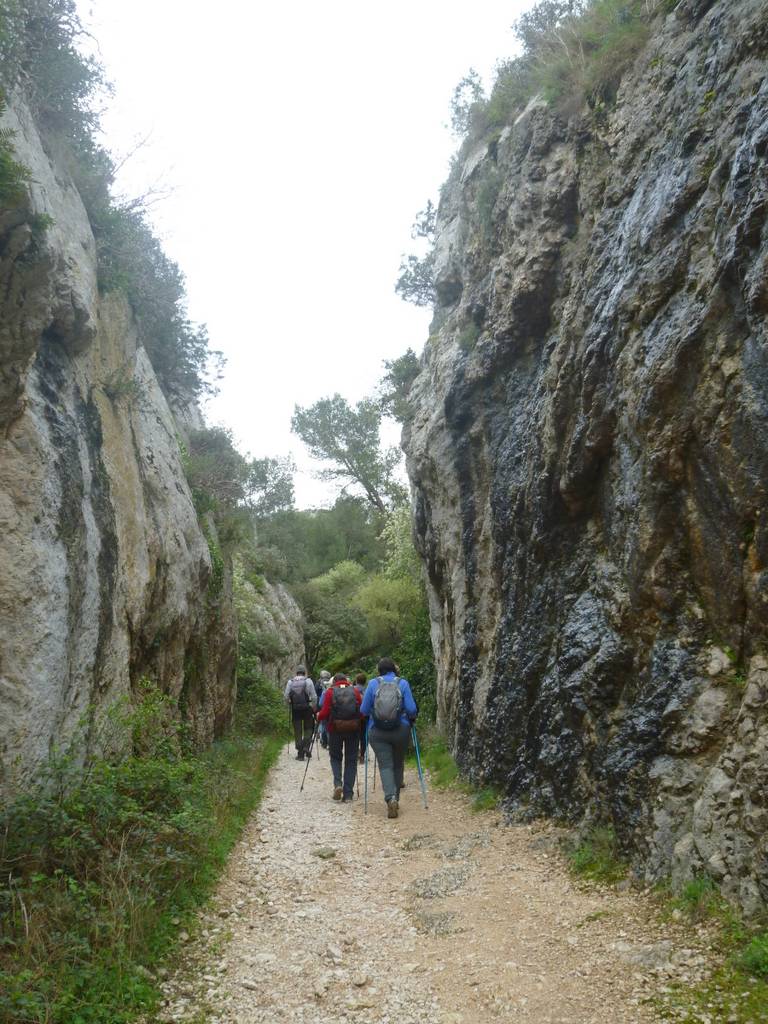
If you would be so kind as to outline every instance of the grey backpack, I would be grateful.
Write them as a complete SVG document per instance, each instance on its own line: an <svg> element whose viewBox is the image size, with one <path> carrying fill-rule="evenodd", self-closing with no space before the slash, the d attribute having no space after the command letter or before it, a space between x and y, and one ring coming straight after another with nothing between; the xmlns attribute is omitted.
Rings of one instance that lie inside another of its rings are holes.
<svg viewBox="0 0 768 1024"><path fill-rule="evenodd" d="M306 691L306 677L296 677L290 682L289 699L293 710L300 711L307 710L310 706L310 701Z"/></svg>
<svg viewBox="0 0 768 1024"><path fill-rule="evenodd" d="M385 681L379 676L378 686L373 703L373 718L375 727L383 729L395 729L400 722L403 704L403 696L400 687L400 679L398 678L393 681Z"/></svg>

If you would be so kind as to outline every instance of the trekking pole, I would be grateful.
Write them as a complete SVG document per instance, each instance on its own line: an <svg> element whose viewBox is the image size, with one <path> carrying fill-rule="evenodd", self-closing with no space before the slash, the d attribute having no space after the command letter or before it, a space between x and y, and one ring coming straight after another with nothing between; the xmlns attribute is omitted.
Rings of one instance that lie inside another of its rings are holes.
<svg viewBox="0 0 768 1024"><path fill-rule="evenodd" d="M373 777L373 790L375 793L376 787L377 762L377 757L375 753L374 754Z"/></svg>
<svg viewBox="0 0 768 1024"><path fill-rule="evenodd" d="M425 810L428 809L426 786L424 778L423 771L421 764L420 753L415 726L412 724L411 732L416 755L418 772L422 795Z"/></svg>
<svg viewBox="0 0 768 1024"><path fill-rule="evenodd" d="M368 752L370 743L368 733L366 730L365 764L364 775L364 813L368 814Z"/></svg>
<svg viewBox="0 0 768 1024"><path fill-rule="evenodd" d="M300 788L300 794L303 790L306 779L309 766L311 759L311 755L317 733L317 722L315 726L310 744L303 779Z"/></svg>

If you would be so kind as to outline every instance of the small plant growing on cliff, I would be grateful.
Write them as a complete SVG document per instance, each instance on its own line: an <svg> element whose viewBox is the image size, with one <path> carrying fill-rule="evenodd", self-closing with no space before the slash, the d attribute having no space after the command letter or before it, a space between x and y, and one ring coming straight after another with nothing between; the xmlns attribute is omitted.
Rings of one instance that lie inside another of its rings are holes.
<svg viewBox="0 0 768 1024"><path fill-rule="evenodd" d="M429 200L426 207L417 213L416 218L411 230L411 237L415 240L423 240L426 250L419 255L415 254L404 255L401 259L399 276L395 285L395 291L401 298L418 306L431 306L435 300L434 276L435 272L435 247L436 209Z"/></svg>
<svg viewBox="0 0 768 1024"><path fill-rule="evenodd" d="M101 388L110 400L115 404L124 403L129 406L137 403L146 396L146 391L144 386L129 366L124 365L111 371L101 382Z"/></svg>
<svg viewBox="0 0 768 1024"><path fill-rule="evenodd" d="M482 234L487 239L492 236L493 228L493 213L503 182L503 176L501 170L491 163L485 170L478 186L475 202L478 218Z"/></svg>
<svg viewBox="0 0 768 1024"><path fill-rule="evenodd" d="M458 337L458 345L462 352L469 353L474 350L481 332L479 327L472 321L463 327Z"/></svg>
<svg viewBox="0 0 768 1024"><path fill-rule="evenodd" d="M470 68L469 72L460 81L455 88L451 98L450 108L451 112L451 128L455 135L462 137L466 135L472 124L473 117L485 98L481 79L476 69Z"/></svg>
<svg viewBox="0 0 768 1024"><path fill-rule="evenodd" d="M16 160L13 144L16 132L11 129L7 128L0 128L0 206L7 208L19 206L24 202L27 196L27 188L31 178L31 173L28 168ZM0 118L5 113L6 103L4 94L0 90Z"/></svg>
<svg viewBox="0 0 768 1024"><path fill-rule="evenodd" d="M384 364L386 372L380 383L381 395L380 401L383 413L402 423L408 422L413 414L409 398L410 390L421 369L418 357L410 347L403 355L393 360L387 360Z"/></svg>

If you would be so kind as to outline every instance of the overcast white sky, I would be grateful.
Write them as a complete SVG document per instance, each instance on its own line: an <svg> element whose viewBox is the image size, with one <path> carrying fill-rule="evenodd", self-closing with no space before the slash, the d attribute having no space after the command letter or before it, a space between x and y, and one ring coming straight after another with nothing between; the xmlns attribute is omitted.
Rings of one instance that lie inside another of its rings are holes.
<svg viewBox="0 0 768 1024"><path fill-rule="evenodd" d="M225 353L227 364L219 396L206 404L207 420L231 427L242 450L256 456L293 453L299 463L296 500L301 507L329 503L330 491L311 476L313 466L289 428L293 408L337 391L354 402L371 391L382 374L382 361L423 346L431 314L400 301L393 289L401 254L409 249L414 214L436 196L456 144L446 126L452 89L472 65L489 81L496 61L515 52L510 24L533 0L481 0L471 5L453 0L390 0L388 5L342 0L247 4L240 0L199 3L188 0L80 0L82 18L96 39L116 93L104 120L107 145L118 158L146 135L150 140L126 163L120 185L133 195L159 183L174 191L154 208L154 222L168 252L186 274L191 318L208 324L212 345Z"/></svg>

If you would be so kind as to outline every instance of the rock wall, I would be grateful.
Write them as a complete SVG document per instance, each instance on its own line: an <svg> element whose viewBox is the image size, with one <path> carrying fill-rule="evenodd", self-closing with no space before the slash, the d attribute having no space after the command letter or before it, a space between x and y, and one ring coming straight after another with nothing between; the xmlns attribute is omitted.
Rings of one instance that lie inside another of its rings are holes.
<svg viewBox="0 0 768 1024"><path fill-rule="evenodd" d="M242 634L247 631L245 642L246 653L256 652L254 669L281 689L299 665L306 663L303 614L292 595L282 583L268 581L260 577L257 585L246 577L242 567L235 566L235 604Z"/></svg>
<svg viewBox="0 0 768 1024"><path fill-rule="evenodd" d="M27 108L17 98L2 121L15 131L16 157L33 172L28 207L0 215L0 732L0 792L9 793L57 748L75 740L81 756L99 745L105 711L119 698L129 696L142 676L150 677L177 700L200 744L222 731L233 705L236 637L229 581L212 584L210 550L198 523L182 467L176 424L140 340L129 308L119 294L98 295L94 241L85 209L64 168L49 156ZM42 213L53 219L46 229L36 217Z"/></svg>
<svg viewBox="0 0 768 1024"><path fill-rule="evenodd" d="M768 308L768 78L768 18L763 0L684 0L655 23L652 39L623 79L616 104L607 112L563 116L536 98L496 139L463 153L443 192L438 215L436 316L412 397L414 417L403 435L414 493L416 537L428 571L441 720L466 771L504 786L512 814L554 814L584 823L596 817L611 822L640 875L650 879L708 873L750 913L768 904L768 508L768 353L766 327Z"/></svg>

